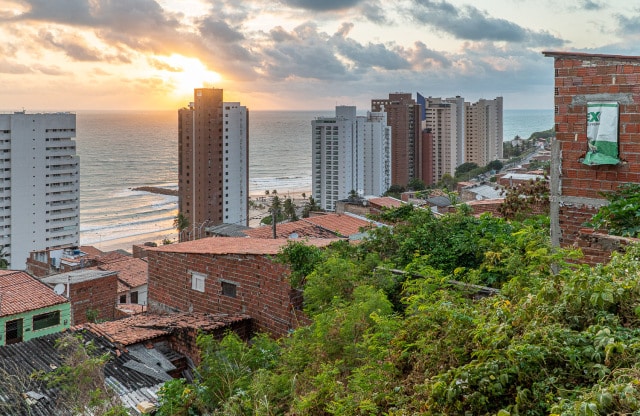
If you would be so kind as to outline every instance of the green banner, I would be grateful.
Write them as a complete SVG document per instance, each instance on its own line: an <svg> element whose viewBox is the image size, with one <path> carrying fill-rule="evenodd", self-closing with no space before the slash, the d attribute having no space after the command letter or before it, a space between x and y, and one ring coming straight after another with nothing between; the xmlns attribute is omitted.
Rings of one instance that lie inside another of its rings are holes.
<svg viewBox="0 0 640 416"><path fill-rule="evenodd" d="M618 134L619 104L616 102L593 102L587 104L587 130L588 150L584 159L583 163L587 165L615 165L620 163L618 147Z"/></svg>

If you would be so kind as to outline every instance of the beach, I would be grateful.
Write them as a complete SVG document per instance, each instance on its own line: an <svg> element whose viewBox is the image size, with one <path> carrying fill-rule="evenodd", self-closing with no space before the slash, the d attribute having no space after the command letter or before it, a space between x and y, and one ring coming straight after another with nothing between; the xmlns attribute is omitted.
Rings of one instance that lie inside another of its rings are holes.
<svg viewBox="0 0 640 416"><path fill-rule="evenodd" d="M103 251L123 250L132 253L132 245L142 245L149 242L161 245L166 241L173 243L178 242L178 234L175 230L170 232L164 231L152 231L145 233L101 241L89 244ZM267 195L262 191L255 191L250 193L250 197L249 222L249 227L254 228L262 226L260 222L263 218L269 215L269 206L273 198L272 191ZM301 189L294 189L276 193L283 203L287 198L291 198L297 207L302 208L311 194L311 190ZM145 190L153 193L152 186Z"/></svg>

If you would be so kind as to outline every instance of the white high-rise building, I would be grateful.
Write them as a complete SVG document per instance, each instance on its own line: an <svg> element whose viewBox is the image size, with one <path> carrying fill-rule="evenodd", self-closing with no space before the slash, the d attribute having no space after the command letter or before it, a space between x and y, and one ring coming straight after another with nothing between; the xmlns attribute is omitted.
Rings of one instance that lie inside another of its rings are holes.
<svg viewBox="0 0 640 416"><path fill-rule="evenodd" d="M249 185L248 180L249 164L248 157L249 153L248 114L247 107L242 105L238 102L223 102L223 108L224 126L225 130L223 139L224 145L224 169L223 173L224 195L224 223L233 224L248 225L248 195Z"/></svg>
<svg viewBox="0 0 640 416"><path fill-rule="evenodd" d="M312 121L312 132L313 197L324 210L333 211L337 201L348 197L354 191L361 195L381 195L391 186L391 128L387 125L386 112L368 112L366 116L356 116L356 106L336 106L336 117L319 117Z"/></svg>
<svg viewBox="0 0 640 416"><path fill-rule="evenodd" d="M53 113L31 114L18 112L11 114L0 114L0 243L4 248L10 269L25 269L30 251L79 246L79 159L76 153L76 115L71 113Z"/></svg>

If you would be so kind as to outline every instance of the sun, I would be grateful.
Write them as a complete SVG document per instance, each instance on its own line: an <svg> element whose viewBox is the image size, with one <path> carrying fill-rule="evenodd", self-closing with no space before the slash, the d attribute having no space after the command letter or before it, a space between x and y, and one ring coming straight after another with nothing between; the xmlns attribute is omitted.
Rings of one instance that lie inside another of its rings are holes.
<svg viewBox="0 0 640 416"><path fill-rule="evenodd" d="M214 71L209 71L199 59L186 57L178 54L174 54L168 57L159 57L158 60L167 65L160 68L163 77L167 83L173 86L174 92L177 96L189 95L193 94L194 88L198 88L206 86L213 86L213 84L220 82L222 78L220 74Z"/></svg>

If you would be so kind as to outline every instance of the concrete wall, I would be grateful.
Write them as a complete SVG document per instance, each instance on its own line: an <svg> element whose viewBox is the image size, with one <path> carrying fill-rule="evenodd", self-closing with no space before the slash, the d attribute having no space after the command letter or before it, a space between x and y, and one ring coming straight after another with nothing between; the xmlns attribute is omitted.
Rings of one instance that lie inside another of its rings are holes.
<svg viewBox="0 0 640 416"><path fill-rule="evenodd" d="M6 345L6 332L5 334L6 322L18 319L22 319L23 331L23 341L27 341L39 337L62 331L70 327L70 307L69 303L63 303L36 310L18 314L0 317L0 346ZM60 323L57 325L37 330L33 330L33 316L56 311L60 311Z"/></svg>

